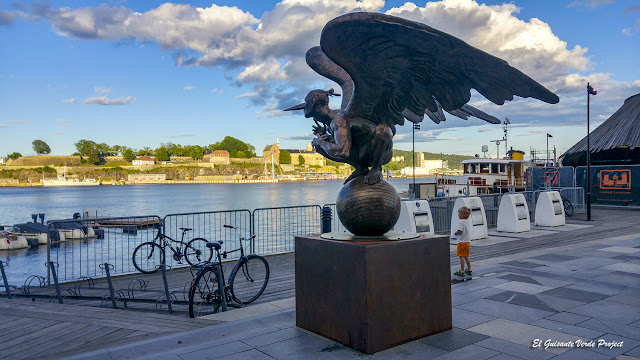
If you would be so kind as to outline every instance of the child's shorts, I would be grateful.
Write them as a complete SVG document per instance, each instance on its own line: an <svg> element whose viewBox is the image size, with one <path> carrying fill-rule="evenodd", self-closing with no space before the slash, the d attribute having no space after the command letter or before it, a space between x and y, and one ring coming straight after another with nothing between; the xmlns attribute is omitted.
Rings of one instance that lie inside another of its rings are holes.
<svg viewBox="0 0 640 360"><path fill-rule="evenodd" d="M461 257L469 257L470 247L470 243L459 243L457 246L456 252L456 256Z"/></svg>

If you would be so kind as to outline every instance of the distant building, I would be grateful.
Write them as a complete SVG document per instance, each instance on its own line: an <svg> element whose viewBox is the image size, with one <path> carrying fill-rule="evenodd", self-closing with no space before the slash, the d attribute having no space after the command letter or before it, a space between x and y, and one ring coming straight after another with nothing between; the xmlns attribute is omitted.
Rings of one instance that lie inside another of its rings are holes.
<svg viewBox="0 0 640 360"><path fill-rule="evenodd" d="M128 177L128 181L134 182L153 181L162 181L166 180L166 174L129 174Z"/></svg>
<svg viewBox="0 0 640 360"><path fill-rule="evenodd" d="M299 165L300 162L299 157L302 156L304 160L304 165L313 166L326 166L326 158L314 150L309 140L306 150L287 150L291 155L291 160L293 165Z"/></svg>
<svg viewBox="0 0 640 360"><path fill-rule="evenodd" d="M441 160L424 160L424 153L418 153L416 161L415 174L423 176L426 175L432 175L436 173L435 169L440 169L447 168L449 162ZM413 175L414 171L414 167L406 167L401 170L402 175Z"/></svg>
<svg viewBox="0 0 640 360"><path fill-rule="evenodd" d="M391 161L394 162L399 162L404 161L404 156L395 156L397 157L392 157Z"/></svg>
<svg viewBox="0 0 640 360"><path fill-rule="evenodd" d="M0 157L0 165L6 165L6 163L7 159L4 157Z"/></svg>
<svg viewBox="0 0 640 360"><path fill-rule="evenodd" d="M203 156L203 162L208 162L216 164L222 164L226 165L230 164L230 155L228 151L224 150L214 150L216 151L212 151L206 152Z"/></svg>
<svg viewBox="0 0 640 360"><path fill-rule="evenodd" d="M154 159L148 156L141 156L137 157L132 161L132 165L136 166L137 165L154 165L155 163Z"/></svg>
<svg viewBox="0 0 640 360"><path fill-rule="evenodd" d="M271 163L272 159L272 155L273 157L273 163L275 164L279 164L280 147L278 139L275 144L265 146L263 150L263 159L265 163Z"/></svg>

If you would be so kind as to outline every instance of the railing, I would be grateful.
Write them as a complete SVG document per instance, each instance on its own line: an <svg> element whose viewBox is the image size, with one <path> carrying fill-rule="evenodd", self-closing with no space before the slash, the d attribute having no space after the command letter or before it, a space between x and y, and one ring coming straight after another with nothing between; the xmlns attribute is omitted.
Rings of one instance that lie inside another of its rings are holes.
<svg viewBox="0 0 640 360"><path fill-rule="evenodd" d="M104 275L103 269L98 268L100 264L108 263L114 266L111 273L114 275L131 273L136 271L131 260L132 251L141 243L153 240L158 227L162 225L162 220L157 216L138 216L134 217L116 217L81 219L52 221L48 223L46 260L36 256L30 260L35 264L53 261L58 264L58 281L74 281L83 277L100 277ZM49 272L47 272L48 281L51 281Z"/></svg>
<svg viewBox="0 0 640 360"><path fill-rule="evenodd" d="M256 209L252 212L247 209L191 213L169 214L163 218L150 216L94 218L54 221L49 223L49 235L46 251L33 249L24 252L25 256L17 256L11 259L8 276L11 281L22 281L31 274L48 277L49 271L41 264L53 262L57 263L59 282L69 282L85 277L101 277L106 274L99 266L106 263L112 264L111 275L136 273L131 257L134 249L141 243L153 240L159 228L172 239L181 240L182 228L192 228L185 235L185 241L200 237L211 241L223 240L223 251L238 248L238 235L256 235L255 240L247 246L247 252L265 255L283 253L294 251L294 237L321 233L321 205L300 206ZM449 233L456 197L429 199L436 233ZM477 195L482 199L486 214L488 227L497 225L497 214L502 194ZM571 201L576 212L584 211L584 191L582 187L555 189ZM67 241L57 241L56 233L73 224L86 226L87 230L78 230L74 236L65 237ZM535 219L535 205L540 191L522 193L527 200L532 220ZM338 218L335 204L327 204L332 210L332 231L345 231ZM170 250L166 248L166 264L172 268L189 266L183 258L179 263L175 261ZM246 230L246 234L238 234L232 230L224 228L225 223Z"/></svg>
<svg viewBox="0 0 640 360"><path fill-rule="evenodd" d="M217 211L205 212L168 214L163 218L164 230L164 234L176 240L180 240L182 236L182 230L179 228L190 228L190 231L186 232L184 240L185 243L194 238L202 238L212 241L223 241L222 247L222 251L232 250L239 247L239 236L251 237L252 217L250 210L246 209L239 210ZM186 266L184 259L181 263L176 263L173 259L170 253L166 253L166 264L175 267ZM238 234L235 230L224 228L223 225L231 225L238 228L246 233ZM239 256L239 253L232 253L230 257ZM248 250L251 250L251 243Z"/></svg>
<svg viewBox="0 0 640 360"><path fill-rule="evenodd" d="M307 206L297 206L273 208L262 208L254 210L252 216L253 221L252 234L256 234L255 245L252 252L259 254L264 255L275 254L294 251L295 243L295 236L301 236L321 232L320 214L321 208L319 205L311 205Z"/></svg>

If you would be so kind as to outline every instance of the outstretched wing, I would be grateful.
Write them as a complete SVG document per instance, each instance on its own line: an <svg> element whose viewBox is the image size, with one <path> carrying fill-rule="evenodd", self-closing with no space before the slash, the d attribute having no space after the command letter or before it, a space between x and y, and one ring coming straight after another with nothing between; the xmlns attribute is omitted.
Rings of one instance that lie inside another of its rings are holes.
<svg viewBox="0 0 640 360"><path fill-rule="evenodd" d="M345 109L353 95L354 84L352 79L346 71L336 64L323 53L319 45L308 50L306 54L306 62L311 68L321 75L339 84L342 90L342 103L341 108Z"/></svg>
<svg viewBox="0 0 640 360"><path fill-rule="evenodd" d="M512 100L514 95L522 97L531 97L550 103L558 103L558 97L537 82L502 60L469 45L460 39L420 23L378 13L352 13L332 19L323 29L320 44L323 53L351 76L355 86L352 99L345 110L347 116L365 118L380 124L387 124L395 131L395 124L402 125L405 117L415 122L421 120L426 108L433 114L441 113L440 107L448 112L457 112L470 100L472 87L493 103L501 105L507 100Z"/></svg>

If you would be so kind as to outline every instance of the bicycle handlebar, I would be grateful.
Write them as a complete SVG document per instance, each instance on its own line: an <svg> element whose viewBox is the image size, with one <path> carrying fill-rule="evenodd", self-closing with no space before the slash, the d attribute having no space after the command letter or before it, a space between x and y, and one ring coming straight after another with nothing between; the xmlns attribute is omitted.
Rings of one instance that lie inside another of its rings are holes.
<svg viewBox="0 0 640 360"><path fill-rule="evenodd" d="M223 227L233 229L237 229L233 226L229 225L224 224L226 225L223 225Z"/></svg>

